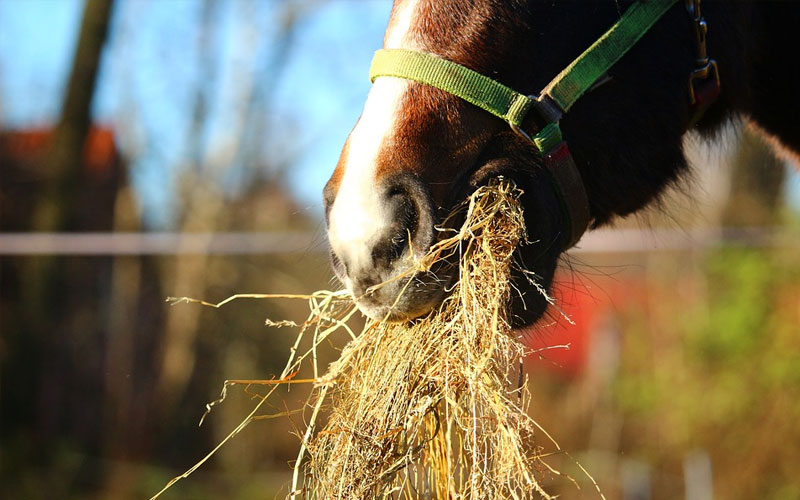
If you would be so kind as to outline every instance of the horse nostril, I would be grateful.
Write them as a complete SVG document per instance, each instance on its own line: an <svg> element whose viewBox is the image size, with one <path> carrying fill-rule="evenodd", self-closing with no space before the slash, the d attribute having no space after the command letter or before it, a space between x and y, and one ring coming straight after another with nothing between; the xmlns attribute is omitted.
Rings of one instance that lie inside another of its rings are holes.
<svg viewBox="0 0 800 500"><path fill-rule="evenodd" d="M425 186L417 179L408 175L401 175L392 179L386 185L383 196L384 211L387 223L382 234L373 245L371 252L373 264L378 268L389 269L406 255L413 253L426 251L431 243L433 230L430 196Z"/></svg>
<svg viewBox="0 0 800 500"><path fill-rule="evenodd" d="M387 226L387 231L373 248L371 254L372 260L376 266L386 268L401 258L409 246L409 239L413 240L418 230L418 223L417 209L405 193L396 192L389 199L389 208L393 222Z"/></svg>
<svg viewBox="0 0 800 500"><path fill-rule="evenodd" d="M405 190L399 186L393 186L387 190L386 195L387 198L390 199L401 196L407 196L407 194L406 190Z"/></svg>
<svg viewBox="0 0 800 500"><path fill-rule="evenodd" d="M433 207L427 187L418 179L408 174L400 174L373 185L360 187L372 189L360 192L354 189L337 193L336 200L326 199L326 205L330 208L328 226L332 264L337 276L354 291L390 280L411 265L411 257L426 252L432 243L435 232L433 228ZM326 194L331 194L331 190L326 189Z"/></svg>

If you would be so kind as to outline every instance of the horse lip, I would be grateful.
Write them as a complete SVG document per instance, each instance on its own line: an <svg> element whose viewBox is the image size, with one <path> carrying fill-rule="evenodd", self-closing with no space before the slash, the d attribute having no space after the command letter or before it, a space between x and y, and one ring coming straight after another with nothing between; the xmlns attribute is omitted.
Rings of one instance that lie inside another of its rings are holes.
<svg viewBox="0 0 800 500"><path fill-rule="evenodd" d="M374 320L401 321L410 321L426 314L437 307L443 300L454 275L439 276L429 270L428 272L417 272L412 275L370 287L363 294L357 295L355 299L356 303L363 313ZM406 287L410 279L416 286L412 293Z"/></svg>

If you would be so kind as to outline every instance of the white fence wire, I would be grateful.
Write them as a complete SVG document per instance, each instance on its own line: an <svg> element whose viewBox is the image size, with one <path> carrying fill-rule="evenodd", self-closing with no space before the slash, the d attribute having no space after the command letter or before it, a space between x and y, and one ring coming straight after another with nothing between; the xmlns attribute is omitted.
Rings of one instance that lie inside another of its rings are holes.
<svg viewBox="0 0 800 500"><path fill-rule="evenodd" d="M328 252L324 234L320 232L284 232L238 232L204 233L138 232L108 233L0 233L0 256L61 255L66 256L207 255L256 255ZM723 245L732 245L750 247L779 247L800 248L800 235L788 235L771 228L712 228L693 230L667 229L602 229L588 232L570 253L635 253L661 251L682 251L701 250Z"/></svg>

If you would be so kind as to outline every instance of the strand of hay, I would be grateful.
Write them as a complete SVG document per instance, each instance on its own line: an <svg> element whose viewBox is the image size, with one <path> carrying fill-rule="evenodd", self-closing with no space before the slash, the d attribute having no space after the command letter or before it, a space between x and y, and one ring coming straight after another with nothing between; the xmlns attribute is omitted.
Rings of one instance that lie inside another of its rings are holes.
<svg viewBox="0 0 800 500"><path fill-rule="evenodd" d="M485 499L530 498L533 492L550 499L537 481L537 470L542 468L533 438L538 425L527 415L528 394L521 380L520 362L527 350L512 334L505 308L511 291L509 282L513 251L525 238L520 191L507 182L497 182L476 192L470 200L465 224L459 233L439 243L417 268L425 269L451 252L458 252L459 281L438 311L410 324L375 322L345 348L317 385L329 390L331 412L326 425L306 444L309 461L296 464L304 470L304 485L294 484L294 491L308 498L351 499L394 498ZM321 392L314 409L320 408L324 402Z"/></svg>
<svg viewBox="0 0 800 500"><path fill-rule="evenodd" d="M412 280L415 271L427 270L444 258L457 257L460 279L438 310L412 323L369 322L362 333L356 335L345 322L356 312L352 298L343 292L320 292L307 296L311 311L300 331L280 379L268 381L226 381L220 399L208 405L206 414L225 398L228 386L260 384L270 387L269 395L280 384L312 382L311 413L294 467L290 499L463 499L550 498L537 481L543 471L559 474L542 461L541 449L533 440L537 432L555 443L527 413L529 398L520 362L528 351L512 334L506 310L509 297L513 250L526 239L519 190L508 181L498 180L478 190L468 201L463 228L438 243L400 279ZM350 337L339 358L322 374L317 365L316 348L334 332L344 329ZM256 415L266 400L264 396L250 415L219 446L255 419L272 417ZM295 381L294 377L307 361L313 367L313 379ZM176 302L198 302L217 308L234 298L215 304L185 298L168 300ZM187 476L212 455L166 485ZM276 295L244 295L237 298L287 297ZM310 342L311 347L299 354L301 342Z"/></svg>

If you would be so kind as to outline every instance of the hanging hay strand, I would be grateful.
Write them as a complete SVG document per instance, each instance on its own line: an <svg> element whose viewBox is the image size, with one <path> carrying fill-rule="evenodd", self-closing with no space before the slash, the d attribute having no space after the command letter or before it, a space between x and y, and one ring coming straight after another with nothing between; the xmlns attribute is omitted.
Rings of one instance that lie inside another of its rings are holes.
<svg viewBox="0 0 800 500"><path fill-rule="evenodd" d="M482 499L529 498L534 491L547 498L536 479L538 450L533 441L536 425L526 412L528 398L518 372L526 348L513 337L506 312L513 252L525 237L520 192L508 182L496 182L471 197L464 226L456 235L441 242L421 264L423 270L444 255L458 254L460 276L454 290L436 312L410 324L375 322L345 348L339 360L332 364L318 385L331 387L330 416L325 426L307 444L309 459L304 468L304 490L309 498L354 499L391 498L463 498Z"/></svg>
<svg viewBox="0 0 800 500"><path fill-rule="evenodd" d="M306 362L312 364L314 389L309 402L311 411L294 468L290 499L462 499L551 498L538 483L542 471L558 474L540 459L541 448L533 441L536 434L550 438L528 414L529 395L520 368L527 349L513 336L507 313L513 252L526 238L519 190L511 183L501 179L477 190L461 209L465 222L458 232L440 241L400 279L412 280L415 272L428 270L443 259L457 260L459 276L451 294L435 312L409 323L368 322L361 334L355 334L345 323L355 312L354 301L343 292L319 292L306 296L312 312L303 324L280 379L268 381L237 381L248 385L261 383L273 389L280 384L306 382L292 379ZM344 329L351 337L340 356L324 373L317 367L316 347L336 330ZM257 417L265 397L221 445ZM228 386L238 382L227 381L220 399L208 405L208 411L223 400ZM300 355L301 340L310 338L311 347ZM283 296L246 295L251 299ZM171 483L189 474L207 458ZM172 301L200 302L185 298Z"/></svg>

